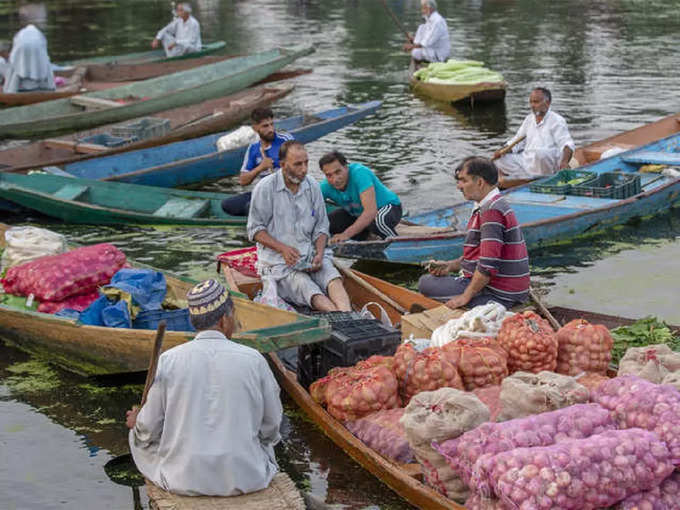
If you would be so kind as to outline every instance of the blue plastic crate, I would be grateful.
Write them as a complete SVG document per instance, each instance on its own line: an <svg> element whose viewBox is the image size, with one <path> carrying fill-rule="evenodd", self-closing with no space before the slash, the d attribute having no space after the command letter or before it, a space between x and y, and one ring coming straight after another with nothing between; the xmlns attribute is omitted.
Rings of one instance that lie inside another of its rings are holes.
<svg viewBox="0 0 680 510"><path fill-rule="evenodd" d="M101 145L112 148L122 146L131 143L136 140L134 137L128 137L114 136L110 134L106 133L102 133L79 139L78 142L81 143L85 143Z"/></svg>
<svg viewBox="0 0 680 510"><path fill-rule="evenodd" d="M189 312L188 308L173 310L161 310L141 311L132 323L133 329L156 329L161 320L166 320L166 329L170 331L196 331L192 325L189 318Z"/></svg>

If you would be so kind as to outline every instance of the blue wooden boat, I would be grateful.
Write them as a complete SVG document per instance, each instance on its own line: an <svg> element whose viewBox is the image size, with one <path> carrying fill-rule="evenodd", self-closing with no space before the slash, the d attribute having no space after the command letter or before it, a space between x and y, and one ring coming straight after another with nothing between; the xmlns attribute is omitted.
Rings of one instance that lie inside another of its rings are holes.
<svg viewBox="0 0 680 510"><path fill-rule="evenodd" d="M528 248L535 248L576 237L582 234L624 223L634 218L649 216L680 206L680 178L659 173L640 173L641 165L680 166L680 133L667 137L606 159L579 168L599 175L614 172L639 175L640 181L640 192L623 199L532 192L529 184L506 191L505 196L518 217ZM347 242L334 246L335 255L353 258L408 263L416 263L431 259L454 259L462 254L466 223L472 211L472 203L467 202L408 217L403 225L397 226L398 237L377 241ZM535 183L545 183L549 177Z"/></svg>
<svg viewBox="0 0 680 510"><path fill-rule="evenodd" d="M163 187L173 187L198 184L215 180L239 173L247 146L229 151L217 152L216 141L229 132L222 132L215 134L158 147L132 151L126 153L94 158L65 165L62 169L73 176L84 178L117 181ZM276 122L276 130L291 133L295 138L303 143L308 143L357 121L376 111L381 105L381 101L373 101L353 106L345 106L309 115L292 117Z"/></svg>

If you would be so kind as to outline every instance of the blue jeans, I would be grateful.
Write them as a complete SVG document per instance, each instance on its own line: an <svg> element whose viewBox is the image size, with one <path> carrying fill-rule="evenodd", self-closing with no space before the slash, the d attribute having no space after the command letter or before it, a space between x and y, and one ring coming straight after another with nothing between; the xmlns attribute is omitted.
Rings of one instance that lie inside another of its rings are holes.
<svg viewBox="0 0 680 510"><path fill-rule="evenodd" d="M462 294L468 286L471 280L470 278L449 276L435 276L427 273L420 278L418 284L419 292L433 299L445 302L455 296ZM470 300L467 306L470 308L477 306L486 304L491 301L501 304L508 309L520 302L499 297L486 288L484 288Z"/></svg>

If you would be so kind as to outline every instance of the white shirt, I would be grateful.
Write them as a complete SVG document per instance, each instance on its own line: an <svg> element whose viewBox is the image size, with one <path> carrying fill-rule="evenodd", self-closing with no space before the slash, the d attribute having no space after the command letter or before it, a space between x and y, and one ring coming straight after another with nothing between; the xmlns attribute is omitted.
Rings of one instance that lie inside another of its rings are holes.
<svg viewBox="0 0 680 510"><path fill-rule="evenodd" d="M480 209L486 204L490 202L496 195L500 194L499 188L495 187L491 190L490 190L484 198L478 202L475 203L474 211L475 210Z"/></svg>
<svg viewBox="0 0 680 510"><path fill-rule="evenodd" d="M55 90L53 73L47 49L47 40L39 29L30 23L17 33L13 40L12 48L5 71L5 82L3 88L4 93L15 93L21 90Z"/></svg>
<svg viewBox="0 0 680 510"><path fill-rule="evenodd" d="M130 448L136 464L143 474L161 488L177 494L229 496L256 491L267 487L278 470L273 448L280 439L279 429L282 413L278 386L263 356L254 349L232 342L218 331L204 331L197 334L194 340L168 350L159 358L158 371L146 403L138 414L136 425L129 433Z"/></svg>
<svg viewBox="0 0 680 510"><path fill-rule="evenodd" d="M172 22L158 32L156 39L163 41L165 34L173 37L176 45L183 48L185 53L200 51L202 47L200 32L200 24L193 16L189 16L185 22L181 17L176 17Z"/></svg>
<svg viewBox="0 0 680 510"><path fill-rule="evenodd" d="M451 49L447 24L444 19L437 11L433 11L424 23L419 26L414 39L414 44L419 44L423 47L424 53L428 60L432 62L439 62L446 61L450 54Z"/></svg>

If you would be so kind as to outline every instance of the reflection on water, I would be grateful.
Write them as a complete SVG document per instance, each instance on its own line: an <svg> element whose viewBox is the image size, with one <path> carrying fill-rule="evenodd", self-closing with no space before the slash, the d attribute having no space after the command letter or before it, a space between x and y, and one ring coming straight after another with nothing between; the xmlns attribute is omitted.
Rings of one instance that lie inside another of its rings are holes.
<svg viewBox="0 0 680 510"><path fill-rule="evenodd" d="M674 77L680 63L676 42L680 13L672 0L627 0L542 2L535 0L439 0L440 11L448 19L454 56L482 61L503 74L509 85L506 103L486 108L461 109L411 95L406 84L408 57L399 51L403 38L377 2L361 0L195 0L194 15L201 21L204 41L225 39L228 53L247 53L277 46L313 45L317 51L294 65L311 68L315 72L297 78L294 92L274 105L278 117L380 98L384 104L377 114L309 145L311 174L319 179L318 158L333 147L345 152L351 160L367 163L398 194L411 214L461 201L450 175L458 160L472 154L490 154L512 135L528 112L527 97L532 86L545 85L553 90L555 110L565 116L578 145L632 128L679 110L680 84ZM46 31L52 60L61 61L91 55L117 54L145 50L158 29L170 20L169 2L133 0L74 2L67 0L42 1L47 13ZM141 391L138 386L104 387L57 372L57 387L27 394L14 390L0 405L24 417L38 410L62 432L77 431L76 449L88 455L97 449L91 469L93 478L99 476L102 452L123 453L126 448L122 416ZM214 254L247 243L243 229L64 226L50 222L49 227L65 233L70 240L86 243L113 241L131 257L197 279L215 275ZM284 466L300 485L331 501L360 507L371 503L395 509L409 507L344 456L288 403L285 440L279 451ZM559 275L578 270L594 261L661 240L678 245L680 215L677 211L638 225L630 225L582 240L532 252L532 270L546 287L561 285ZM411 286L417 282L418 270L369 263L359 268ZM388 0L389 5L410 31L419 23L419 0ZM7 39L20 27L14 0L0 0L0 33ZM11 348L1 347L0 361L19 358L1 365L0 380L16 382L29 376L5 371L11 363L28 361ZM62 465L31 450L27 458L55 471L66 465L70 479L76 479L76 459ZM82 490L89 494L120 494L100 480L88 479ZM231 178L210 186L225 191L240 190ZM56 432L46 434L53 444L72 444ZM0 427L0 441L12 444L11 434Z"/></svg>

